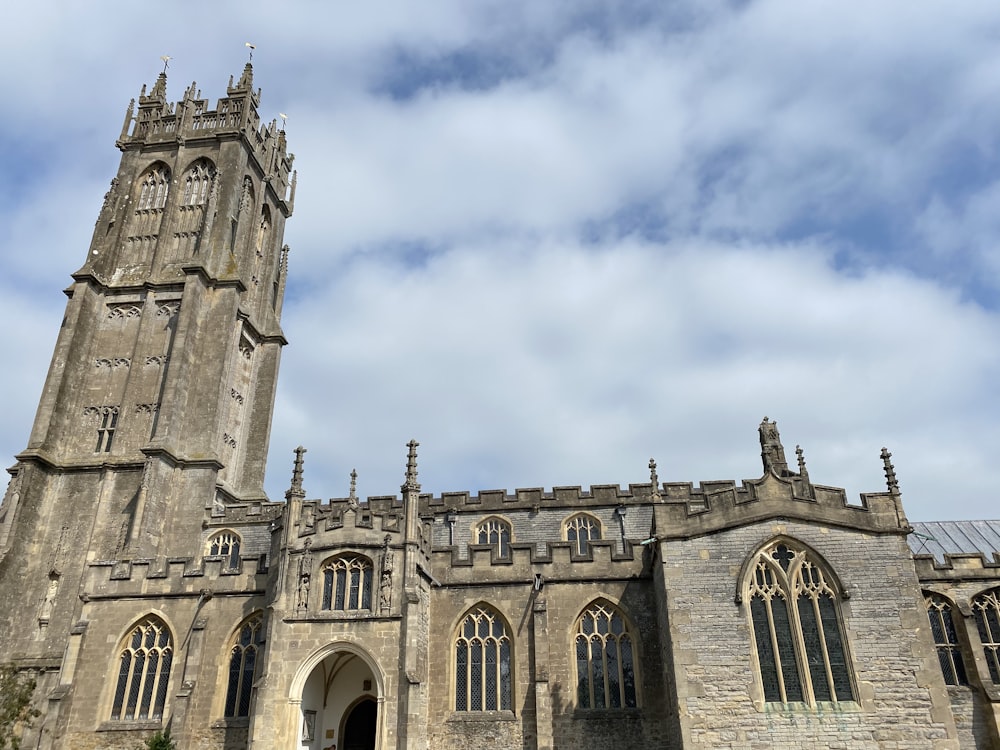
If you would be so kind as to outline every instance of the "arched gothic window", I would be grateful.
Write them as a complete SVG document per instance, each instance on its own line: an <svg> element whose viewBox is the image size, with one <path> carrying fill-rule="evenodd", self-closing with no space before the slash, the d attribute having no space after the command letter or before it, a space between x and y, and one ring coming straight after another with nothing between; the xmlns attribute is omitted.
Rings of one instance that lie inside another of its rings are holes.
<svg viewBox="0 0 1000 750"><path fill-rule="evenodd" d="M939 661L945 681L949 685L967 685L967 680L961 648L953 618L953 609L951 604L941 596L930 594L925 598L931 629L935 644Z"/></svg>
<svg viewBox="0 0 1000 750"><path fill-rule="evenodd" d="M172 636L167 626L158 617L150 616L140 621L131 631L124 641L120 651L118 676L111 715L111 720L156 720L162 717L167 691L173 652Z"/></svg>
<svg viewBox="0 0 1000 750"><path fill-rule="evenodd" d="M187 206L204 204L208 200L209 190L215 174L215 167L207 159L198 159L188 170L185 175L182 204Z"/></svg>
<svg viewBox="0 0 1000 750"><path fill-rule="evenodd" d="M1000 684L1000 589L994 589L974 598L972 604L972 608L990 675L993 684Z"/></svg>
<svg viewBox="0 0 1000 750"><path fill-rule="evenodd" d="M237 568L239 565L241 541L239 535L232 531L228 530L224 530L217 533L210 538L209 543L208 556L221 556L226 558L225 563L227 568Z"/></svg>
<svg viewBox="0 0 1000 750"><path fill-rule="evenodd" d="M575 630L575 653L577 669L577 707L585 709L609 709L637 706L634 641L620 612L608 602L602 600L593 603L584 611L577 622Z"/></svg>
<svg viewBox="0 0 1000 750"><path fill-rule="evenodd" d="M509 557L511 537L511 528L507 522L499 518L490 518L481 522L476 528L476 543L492 545L496 551L498 557Z"/></svg>
<svg viewBox="0 0 1000 750"><path fill-rule="evenodd" d="M840 621L837 586L805 550L792 548L789 542L779 541L764 548L749 569L747 591L762 685L766 702L833 702L854 700L852 680Z"/></svg>
<svg viewBox="0 0 1000 750"><path fill-rule="evenodd" d="M601 526L599 520L588 514L577 514L566 521L566 539L573 544L573 552L578 555L589 555L591 541L601 539Z"/></svg>
<svg viewBox="0 0 1000 750"><path fill-rule="evenodd" d="M456 639L456 660L455 711L481 711L512 710L512 666L510 630L500 614L487 605L478 605L471 610L461 623Z"/></svg>
<svg viewBox="0 0 1000 750"><path fill-rule="evenodd" d="M161 209L165 206L170 184L170 171L165 165L159 164L147 171L141 181L140 193L136 206L137 210Z"/></svg>
<svg viewBox="0 0 1000 750"><path fill-rule="evenodd" d="M251 690L263 632L263 616L258 611L242 623L235 636L230 650L227 691L224 716L230 718L249 717Z"/></svg>
<svg viewBox="0 0 1000 750"><path fill-rule="evenodd" d="M324 583L322 609L340 611L371 610L373 564L369 558L359 555L343 555L329 561L323 565Z"/></svg>

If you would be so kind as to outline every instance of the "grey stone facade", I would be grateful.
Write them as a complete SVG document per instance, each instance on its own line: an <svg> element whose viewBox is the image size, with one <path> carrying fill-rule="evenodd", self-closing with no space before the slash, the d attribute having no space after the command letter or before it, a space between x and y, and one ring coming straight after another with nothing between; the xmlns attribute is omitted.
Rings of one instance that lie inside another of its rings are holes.
<svg viewBox="0 0 1000 750"><path fill-rule="evenodd" d="M302 490L306 451L299 449L284 502L265 497L263 479L282 336L280 318L287 266L282 227L293 210L295 178L282 129L259 121L250 65L213 106L192 86L178 103L168 103L164 75L130 107L118 143L122 163L103 204L84 266L73 275L65 317L28 445L19 456L0 509L0 658L36 678L40 719L23 734L27 747L133 749L158 729L170 728L181 749L446 748L487 745L502 748L984 748L1000 746L1000 672L990 604L1000 582L1000 536L926 552L919 543L947 531L908 523L888 453L883 451L887 488L850 503L843 490L812 483L802 460L791 470L774 422L760 424L763 476L741 482L663 483L651 463L649 484L423 494L416 473L417 443L411 443L398 497L311 499ZM931 627L928 602L949 634Z"/></svg>

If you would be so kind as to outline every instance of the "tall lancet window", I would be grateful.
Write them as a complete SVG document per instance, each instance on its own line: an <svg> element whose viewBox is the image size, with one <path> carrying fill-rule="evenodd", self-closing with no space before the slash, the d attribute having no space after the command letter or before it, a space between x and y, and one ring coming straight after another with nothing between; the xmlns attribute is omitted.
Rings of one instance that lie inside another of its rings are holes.
<svg viewBox="0 0 1000 750"><path fill-rule="evenodd" d="M974 598L972 603L972 607L991 680L994 684L1000 684L1000 589L994 589Z"/></svg>
<svg viewBox="0 0 1000 750"><path fill-rule="evenodd" d="M118 675L111 715L111 720L157 720L162 717L166 700L173 653L172 637L169 629L163 621L153 615L140 621L126 637L120 649Z"/></svg>
<svg viewBox="0 0 1000 750"><path fill-rule="evenodd" d="M590 605L580 616L575 629L575 656L577 667L577 707L584 709L611 709L637 707L636 678L636 659L634 641L624 617L610 602L600 600Z"/></svg>
<svg viewBox="0 0 1000 750"><path fill-rule="evenodd" d="M497 611L486 605L478 605L472 609L462 621L455 640L455 711L483 711L512 710L512 666L510 629Z"/></svg>
<svg viewBox="0 0 1000 750"><path fill-rule="evenodd" d="M745 583L763 692L766 702L838 702L854 700L853 682L840 619L838 586L832 576L804 549L787 540L772 542L760 552L748 570L748 579Z"/></svg>
<svg viewBox="0 0 1000 750"><path fill-rule="evenodd" d="M232 645L229 654L229 666L225 710L225 717L241 718L249 716L251 693L256 666L262 643L263 629L263 616L259 612L252 615L242 623L231 641Z"/></svg>

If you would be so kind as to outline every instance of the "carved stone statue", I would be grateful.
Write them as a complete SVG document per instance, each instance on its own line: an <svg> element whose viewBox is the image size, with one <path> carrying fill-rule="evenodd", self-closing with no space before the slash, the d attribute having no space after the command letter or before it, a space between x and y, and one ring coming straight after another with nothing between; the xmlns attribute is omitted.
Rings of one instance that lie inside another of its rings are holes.
<svg viewBox="0 0 1000 750"><path fill-rule="evenodd" d="M297 609L303 609L308 607L312 565L311 540L305 543L305 550L299 560L298 572Z"/></svg>
<svg viewBox="0 0 1000 750"><path fill-rule="evenodd" d="M384 548L379 592L380 608L381 612L388 612L391 608L392 582L392 574L394 563L394 553L388 546L390 538L387 534L384 539Z"/></svg>

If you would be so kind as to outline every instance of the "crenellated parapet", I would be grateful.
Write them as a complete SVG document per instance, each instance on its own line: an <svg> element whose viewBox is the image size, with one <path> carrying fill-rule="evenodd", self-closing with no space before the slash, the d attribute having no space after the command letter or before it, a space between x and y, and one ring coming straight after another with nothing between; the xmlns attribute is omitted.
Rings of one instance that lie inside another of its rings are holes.
<svg viewBox="0 0 1000 750"><path fill-rule="evenodd" d="M631 484L624 490L619 484L590 485L588 491L579 486L559 486L547 491L543 488L519 488L510 493L506 489L484 490L474 494L467 491L457 492L445 492L439 495L421 495L421 501L426 511L431 513L438 512L443 508L459 511L467 510L480 512L516 508L563 507L578 507L612 505L636 502L647 502L651 494L650 484Z"/></svg>
<svg viewBox="0 0 1000 750"><path fill-rule="evenodd" d="M1000 581L1000 552L993 552L991 556L983 552L966 552L964 553L946 553L942 560L931 554L922 554L914 555L914 563L918 577L923 584L938 581L946 582L991 581L995 583Z"/></svg>
<svg viewBox="0 0 1000 750"><path fill-rule="evenodd" d="M285 503L261 501L260 502L238 503L215 503L207 514L204 522L205 528L225 526L279 522L285 510Z"/></svg>
<svg viewBox="0 0 1000 750"><path fill-rule="evenodd" d="M799 477L780 477L772 471L759 479L744 480L739 487L733 482L706 482L695 488L692 484L672 483L664 485L662 503L656 506L656 536L659 540L690 538L777 517L881 533L907 534L910 529L903 513L899 496L890 492L862 493L859 504L851 504L844 489L803 482Z"/></svg>
<svg viewBox="0 0 1000 750"><path fill-rule="evenodd" d="M123 597L150 598L196 595L207 589L216 593L239 594L258 594L264 591L269 573L265 555L252 556L240 556L235 567L229 559L220 556L182 557L96 561L88 565L81 588L86 599L114 599Z"/></svg>

